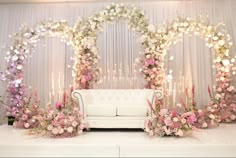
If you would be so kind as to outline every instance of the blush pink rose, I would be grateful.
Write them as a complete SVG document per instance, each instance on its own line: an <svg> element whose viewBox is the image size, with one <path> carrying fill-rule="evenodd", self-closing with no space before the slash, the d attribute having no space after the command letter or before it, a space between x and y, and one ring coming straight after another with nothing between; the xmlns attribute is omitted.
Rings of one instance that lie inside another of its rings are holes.
<svg viewBox="0 0 236 158"><path fill-rule="evenodd" d="M60 102L57 102L55 105L55 106L57 109L61 109L63 106L64 105Z"/></svg>
<svg viewBox="0 0 236 158"><path fill-rule="evenodd" d="M152 58L148 58L150 59L146 59L145 64L145 66L154 65L155 64L155 60Z"/></svg>

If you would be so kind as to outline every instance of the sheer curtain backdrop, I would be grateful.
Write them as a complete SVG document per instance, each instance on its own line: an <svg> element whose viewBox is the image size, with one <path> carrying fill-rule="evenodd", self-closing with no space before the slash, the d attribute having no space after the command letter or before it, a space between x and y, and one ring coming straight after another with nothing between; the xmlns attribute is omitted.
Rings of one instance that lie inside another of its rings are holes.
<svg viewBox="0 0 236 158"><path fill-rule="evenodd" d="M144 81L138 67L137 69L134 64L135 60L143 50L141 46L138 42L139 34L129 30L126 21L116 21L113 23L104 23L104 31L98 34L98 46L101 59L99 64L103 70L103 81L100 85L96 85L95 88L144 88ZM19 31L20 26L25 23L31 27L36 23L49 18L56 20L66 19L72 27L78 17L85 17L94 15L94 13L101 10L112 2L104 2L88 1L86 2L61 3L5 4L0 5L0 15L1 19L0 32L0 43L1 47L0 60L0 70L3 71L6 63L4 59L6 52L5 46L10 45L9 35ZM233 38L234 44L236 37L236 17L234 16L236 7L236 1L232 0L207 0L203 1L197 0L181 0L165 1L160 0L158 1L125 1L126 4L134 5L144 10L147 18L155 25L160 26L164 23L170 22L178 16L185 16L196 17L200 15L208 16L210 23L215 24L221 22L226 23L226 29ZM185 82L190 86L194 83L196 90L197 101L201 106L207 103L208 98L207 93L207 85L211 86L214 81L213 71L211 67L214 56L205 45L204 39L194 36L190 37L184 36L180 42L170 48L169 52L166 58L166 63L167 71L173 70L173 81L177 83L182 76L185 76ZM71 69L67 67L71 62L74 52L73 48L67 46L58 39L54 38L50 38L46 40L39 42L37 49L33 52L31 57L27 60L25 71L25 83L33 89L37 89L43 105L47 103L49 98L49 93L51 89L51 77L54 76L56 85L55 89L57 92L57 81L60 75L62 85L67 89L72 82ZM112 70L121 68L124 79L116 83L113 82ZM5 95L5 85L1 81L0 86L0 95ZM169 57L173 56L174 60L170 61ZM3 117L3 108L0 116Z"/></svg>

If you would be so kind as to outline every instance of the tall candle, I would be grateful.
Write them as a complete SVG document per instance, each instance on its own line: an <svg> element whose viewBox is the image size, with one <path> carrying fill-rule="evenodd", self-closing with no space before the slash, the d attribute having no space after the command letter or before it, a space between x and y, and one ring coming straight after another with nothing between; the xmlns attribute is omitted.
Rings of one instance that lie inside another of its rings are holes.
<svg viewBox="0 0 236 158"><path fill-rule="evenodd" d="M127 74L127 80L129 77L129 65L127 63L126 69L126 74L127 72L126 76Z"/></svg>
<svg viewBox="0 0 236 158"><path fill-rule="evenodd" d="M55 91L55 85L54 78L54 74L52 71L52 82L51 80L52 84L52 92L50 92L50 94L51 96L50 95L52 105L54 101Z"/></svg>
<svg viewBox="0 0 236 158"><path fill-rule="evenodd" d="M60 91L61 88L61 82L60 84L61 80L61 72L59 72L58 83L58 87Z"/></svg>
<svg viewBox="0 0 236 158"><path fill-rule="evenodd" d="M173 96L173 107L175 107L176 101L176 82L174 82Z"/></svg>
<svg viewBox="0 0 236 158"><path fill-rule="evenodd" d="M50 90L49 93L49 104L52 104L52 95Z"/></svg>
<svg viewBox="0 0 236 158"><path fill-rule="evenodd" d="M59 73L58 77L59 75L58 80L58 100L62 99L61 98L61 72L59 72Z"/></svg>

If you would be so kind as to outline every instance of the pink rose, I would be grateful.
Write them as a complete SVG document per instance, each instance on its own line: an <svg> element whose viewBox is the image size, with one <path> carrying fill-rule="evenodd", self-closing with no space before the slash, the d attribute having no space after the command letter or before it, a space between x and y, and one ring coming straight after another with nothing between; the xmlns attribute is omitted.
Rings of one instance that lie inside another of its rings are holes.
<svg viewBox="0 0 236 158"><path fill-rule="evenodd" d="M92 80L92 75L93 74L89 73L85 76L85 80L88 81Z"/></svg>
<svg viewBox="0 0 236 158"><path fill-rule="evenodd" d="M197 119L194 113L190 114L190 115L187 119L188 123L193 124L197 121Z"/></svg>
<svg viewBox="0 0 236 158"><path fill-rule="evenodd" d="M160 115L163 116L164 116L168 113L168 109L161 109L160 111Z"/></svg>
<svg viewBox="0 0 236 158"><path fill-rule="evenodd" d="M145 66L154 65L155 64L155 60L152 58L148 58L150 59L146 59L145 64Z"/></svg>
<svg viewBox="0 0 236 158"><path fill-rule="evenodd" d="M58 122L57 121L53 121L52 124L54 126L58 126Z"/></svg>
<svg viewBox="0 0 236 158"><path fill-rule="evenodd" d="M29 128L30 126L30 124L29 123L25 123L24 126L25 128Z"/></svg>
<svg viewBox="0 0 236 158"><path fill-rule="evenodd" d="M57 116L59 120L62 119L64 119L65 115L63 113L59 113Z"/></svg>
<svg viewBox="0 0 236 158"><path fill-rule="evenodd" d="M72 128L71 126L67 128L67 131L70 133L74 132L73 131L73 126Z"/></svg>
<svg viewBox="0 0 236 158"><path fill-rule="evenodd" d="M28 115L24 114L22 116L22 120L24 120L24 121L28 119Z"/></svg>
<svg viewBox="0 0 236 158"><path fill-rule="evenodd" d="M60 110L63 106L64 105L60 102L57 102L55 105L56 108Z"/></svg>
<svg viewBox="0 0 236 158"><path fill-rule="evenodd" d="M168 118L165 118L164 123L168 126L172 126L173 124L173 123L170 117L166 117Z"/></svg>
<svg viewBox="0 0 236 158"><path fill-rule="evenodd" d="M57 128L53 128L52 131L53 134L56 135L59 133L58 129Z"/></svg>

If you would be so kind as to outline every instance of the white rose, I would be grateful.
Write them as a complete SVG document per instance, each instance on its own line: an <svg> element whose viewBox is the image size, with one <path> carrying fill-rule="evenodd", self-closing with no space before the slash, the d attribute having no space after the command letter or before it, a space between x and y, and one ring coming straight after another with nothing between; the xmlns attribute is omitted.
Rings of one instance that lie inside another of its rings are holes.
<svg viewBox="0 0 236 158"><path fill-rule="evenodd" d="M50 131L54 128L53 127L52 125L48 125L47 130Z"/></svg>
<svg viewBox="0 0 236 158"><path fill-rule="evenodd" d="M231 120L235 120L236 116L234 115L232 115L230 116Z"/></svg>
<svg viewBox="0 0 236 158"><path fill-rule="evenodd" d="M64 133L64 129L62 128L59 129L59 134L63 134Z"/></svg>
<svg viewBox="0 0 236 158"><path fill-rule="evenodd" d="M29 123L25 123L24 126L25 128L29 128L30 126L30 124Z"/></svg>
<svg viewBox="0 0 236 158"><path fill-rule="evenodd" d="M205 121L202 125L203 129L204 128L208 127L207 123Z"/></svg>
<svg viewBox="0 0 236 158"><path fill-rule="evenodd" d="M81 130L80 130L78 131L78 135L80 135L84 132Z"/></svg>
<svg viewBox="0 0 236 158"><path fill-rule="evenodd" d="M174 117L173 120L174 122L178 122L180 120L176 117Z"/></svg>
<svg viewBox="0 0 236 158"><path fill-rule="evenodd" d="M175 134L178 136L182 137L183 136L183 132L180 128Z"/></svg>
<svg viewBox="0 0 236 158"><path fill-rule="evenodd" d="M210 113L209 118L214 119L215 119L215 117L212 113L211 115Z"/></svg>
<svg viewBox="0 0 236 158"><path fill-rule="evenodd" d="M213 107L216 108L219 106L216 104L214 104Z"/></svg>
<svg viewBox="0 0 236 158"><path fill-rule="evenodd" d="M73 121L72 124L73 127L75 127L79 124L75 121Z"/></svg>
<svg viewBox="0 0 236 158"><path fill-rule="evenodd" d="M73 131L73 126L72 128L71 126L67 128L67 131L70 133L74 132Z"/></svg>
<svg viewBox="0 0 236 158"><path fill-rule="evenodd" d="M148 53L148 55L146 55L146 58L150 58L151 57Z"/></svg>
<svg viewBox="0 0 236 158"><path fill-rule="evenodd" d="M181 122L184 124L187 122L186 119L182 118L184 119L181 119Z"/></svg>
<svg viewBox="0 0 236 158"><path fill-rule="evenodd" d="M220 94L216 94L215 99L219 100L221 97L221 95Z"/></svg>
<svg viewBox="0 0 236 158"><path fill-rule="evenodd" d="M57 135L59 131L58 130L57 128L53 128L52 131L53 134L56 135Z"/></svg>

